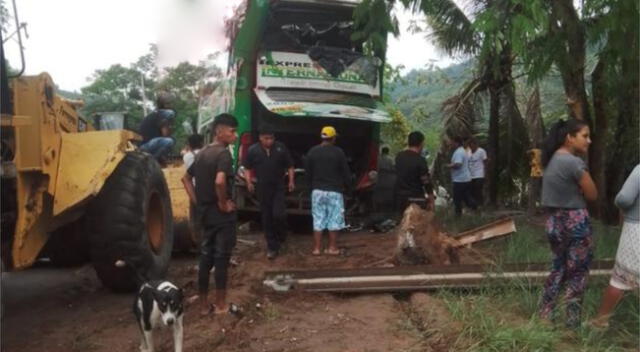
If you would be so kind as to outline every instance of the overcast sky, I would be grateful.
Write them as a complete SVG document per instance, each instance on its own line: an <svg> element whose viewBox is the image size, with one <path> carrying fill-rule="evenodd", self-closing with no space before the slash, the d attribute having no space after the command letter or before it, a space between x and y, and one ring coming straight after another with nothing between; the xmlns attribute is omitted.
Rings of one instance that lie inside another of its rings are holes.
<svg viewBox="0 0 640 352"><path fill-rule="evenodd" d="M230 15L232 0L17 0L20 21L27 23L28 38L24 38L27 74L35 74L45 71L49 72L60 88L67 90L77 90L88 84L87 80L96 69L103 69L117 63L128 65L149 51L149 43L159 43L162 64L171 65L186 60L196 63L207 54L225 48L222 27L223 17ZM421 68L430 63L442 66L451 65L452 59L441 57L425 37L425 33L411 34L407 30L411 19L420 20L407 12L399 11L402 34L398 39L390 38L387 58L392 65L404 65L406 70ZM4 48L13 67L18 66L17 45L11 40ZM6 0L5 4L11 9L11 2Z"/></svg>

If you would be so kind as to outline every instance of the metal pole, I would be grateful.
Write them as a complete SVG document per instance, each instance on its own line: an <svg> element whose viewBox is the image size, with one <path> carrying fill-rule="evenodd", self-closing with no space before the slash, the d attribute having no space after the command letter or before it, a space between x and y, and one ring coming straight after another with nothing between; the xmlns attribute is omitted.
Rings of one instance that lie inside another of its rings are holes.
<svg viewBox="0 0 640 352"><path fill-rule="evenodd" d="M9 78L15 78L21 76L24 72L26 67L23 46L22 41L21 30L22 26L20 25L18 15L16 1L14 0L11 2L13 3L14 15L17 30L18 42L20 50L21 62L21 70L15 75L10 75Z"/></svg>
<svg viewBox="0 0 640 352"><path fill-rule="evenodd" d="M445 288L478 288L476 287L502 285L510 281L519 280L530 283L544 281L550 274L539 265L528 266L516 265L509 265L502 270L474 265L467 265L432 267L406 267L367 269L349 269L281 272L267 272L264 285L277 291L284 292L293 289L321 292L386 292L420 290L429 290ZM611 275L612 262L596 262L590 273L590 277Z"/></svg>
<svg viewBox="0 0 640 352"><path fill-rule="evenodd" d="M141 71L141 92L143 103L143 112L144 116L147 116L148 113L147 108L147 100L145 92L144 78L145 78L143 73Z"/></svg>

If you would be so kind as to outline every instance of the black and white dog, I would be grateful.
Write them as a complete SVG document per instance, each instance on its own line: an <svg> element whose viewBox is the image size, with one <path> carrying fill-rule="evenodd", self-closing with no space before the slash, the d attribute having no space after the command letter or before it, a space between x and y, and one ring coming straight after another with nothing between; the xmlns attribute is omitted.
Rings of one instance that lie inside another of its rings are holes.
<svg viewBox="0 0 640 352"><path fill-rule="evenodd" d="M154 352L152 330L163 325L173 328L175 352L182 352L183 336L183 291L168 281L150 281L143 284L138 292L135 300L133 309L142 334L142 342L140 348L141 352Z"/></svg>

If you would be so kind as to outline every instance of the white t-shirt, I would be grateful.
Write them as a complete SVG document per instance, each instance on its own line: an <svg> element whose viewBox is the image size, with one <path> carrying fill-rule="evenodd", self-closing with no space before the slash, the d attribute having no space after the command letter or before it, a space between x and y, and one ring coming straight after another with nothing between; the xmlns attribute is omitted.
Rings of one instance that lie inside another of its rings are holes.
<svg viewBox="0 0 640 352"><path fill-rule="evenodd" d="M485 178L485 167L484 162L487 158L486 152L483 148L479 147L476 151L472 153L469 159L469 168L471 175L471 179L481 178Z"/></svg>
<svg viewBox="0 0 640 352"><path fill-rule="evenodd" d="M199 152L199 149L196 150L188 152L183 155L183 161L185 169L186 170L190 169L189 168L193 163L195 159L195 155Z"/></svg>
<svg viewBox="0 0 640 352"><path fill-rule="evenodd" d="M466 151L463 147L458 147L453 154L451 160L451 164L460 164L461 166L457 168L452 168L451 171L452 182L461 183L465 183L471 181L469 166L469 156Z"/></svg>

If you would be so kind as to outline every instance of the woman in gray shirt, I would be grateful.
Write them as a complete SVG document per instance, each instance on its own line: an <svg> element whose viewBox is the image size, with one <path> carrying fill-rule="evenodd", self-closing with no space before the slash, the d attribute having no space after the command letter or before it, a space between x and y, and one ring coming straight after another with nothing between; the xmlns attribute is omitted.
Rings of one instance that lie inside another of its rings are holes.
<svg viewBox="0 0 640 352"><path fill-rule="evenodd" d="M615 203L624 213L624 220L612 276L609 285L604 292L601 304L596 317L591 322L593 326L604 328L608 327L610 317L613 310L622 298L626 290L638 289L640 278L640 165L636 165L615 198Z"/></svg>
<svg viewBox="0 0 640 352"><path fill-rule="evenodd" d="M564 286L567 320L567 327L576 328L580 323L582 300L593 254L592 231L588 212L586 208L586 201L594 201L597 197L597 190L583 160L577 156L586 155L591 142L589 128L584 122L572 119L565 122L561 120L552 127L547 138L543 155L543 164L544 168L542 194L542 204L547 210L546 232L553 254L552 269L545 283L540 309L540 316L544 319L550 320L560 292Z"/></svg>

